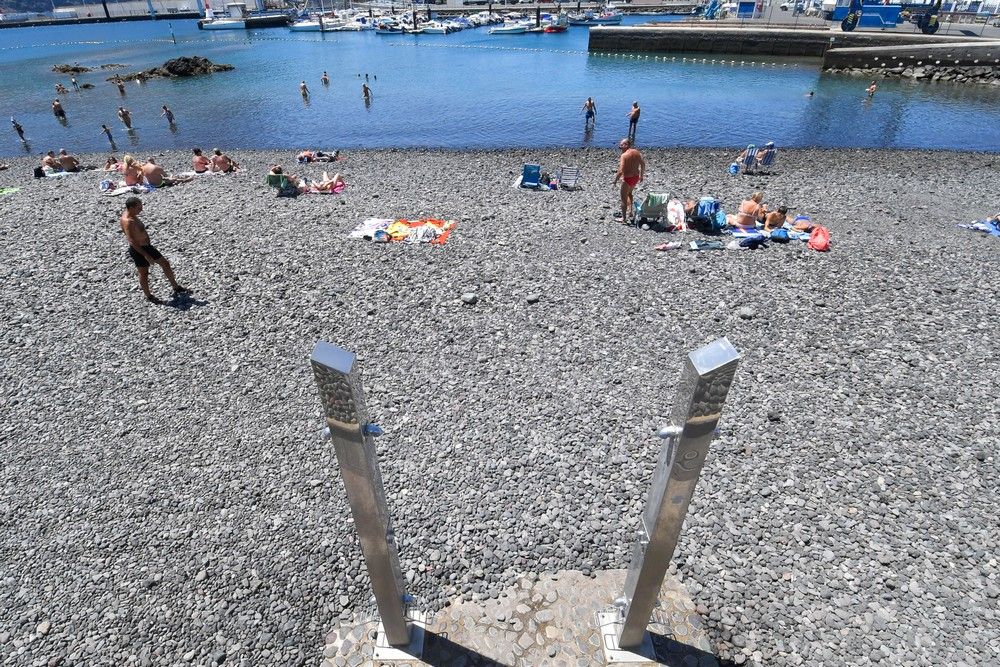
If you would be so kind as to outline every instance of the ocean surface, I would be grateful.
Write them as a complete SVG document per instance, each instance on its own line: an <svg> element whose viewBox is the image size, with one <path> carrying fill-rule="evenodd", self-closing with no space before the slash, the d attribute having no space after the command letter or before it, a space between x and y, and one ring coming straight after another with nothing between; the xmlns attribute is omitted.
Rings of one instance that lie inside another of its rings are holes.
<svg viewBox="0 0 1000 667"><path fill-rule="evenodd" d="M865 99L865 79L821 74L816 60L759 60L720 64L689 58L587 54L588 29L574 26L565 34L488 35L485 28L444 35L376 35L372 33L292 33L282 28L251 31L200 31L193 20L0 29L0 155L65 148L73 152L106 151L109 145L99 125L111 126L119 150L138 152L170 148L301 148L404 147L488 148L546 146L611 146L627 131L626 115L633 99L643 108L637 138L643 146L729 146L773 140L780 146L869 147L1000 150L1000 87L884 81L873 100ZM51 72L53 63L126 64L129 71L153 67L180 55L198 55L236 66L235 71L184 80L158 80L128 84L125 99L105 80L112 72L98 71L76 77L97 87L61 96L69 121L62 127L49 110L57 81L69 87L69 76ZM580 106L588 95L599 105L596 129L586 134ZM5 118L15 115L26 130L30 147L22 146ZM122 103L132 112L134 131L128 134L114 113ZM178 121L174 132L159 115L161 104L170 105ZM374 98L366 107L360 94L365 72L369 74ZM299 94L298 84L304 78L313 93L306 103ZM644 23L653 17L627 17L626 23ZM330 86L319 83L323 70L329 71Z"/></svg>

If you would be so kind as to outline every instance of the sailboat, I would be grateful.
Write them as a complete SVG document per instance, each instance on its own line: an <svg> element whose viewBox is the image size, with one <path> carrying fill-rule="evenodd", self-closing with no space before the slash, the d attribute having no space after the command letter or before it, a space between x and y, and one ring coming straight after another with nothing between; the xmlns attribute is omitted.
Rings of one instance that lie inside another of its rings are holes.
<svg viewBox="0 0 1000 667"><path fill-rule="evenodd" d="M325 8L321 0L321 5L320 14L315 17L309 17L308 15L304 18L294 22L289 25L290 30L296 32L330 32L335 31L335 19L331 16L326 16Z"/></svg>

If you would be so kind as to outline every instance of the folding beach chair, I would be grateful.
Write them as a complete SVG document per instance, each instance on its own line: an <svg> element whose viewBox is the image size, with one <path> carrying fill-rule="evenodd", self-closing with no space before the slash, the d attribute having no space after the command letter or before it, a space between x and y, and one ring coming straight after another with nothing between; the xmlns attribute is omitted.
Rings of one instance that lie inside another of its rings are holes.
<svg viewBox="0 0 1000 667"><path fill-rule="evenodd" d="M754 165L753 169L758 172L763 171L769 171L775 160L777 152L777 148L764 148L758 152L759 161Z"/></svg>
<svg viewBox="0 0 1000 667"><path fill-rule="evenodd" d="M266 182L268 186L276 188L278 197L296 197L299 193L298 188L290 183L285 174L268 174L266 177Z"/></svg>
<svg viewBox="0 0 1000 667"><path fill-rule="evenodd" d="M738 164L741 172L745 174L750 173L756 168L756 162L759 149L755 148L748 148L742 159L738 161Z"/></svg>
<svg viewBox="0 0 1000 667"><path fill-rule="evenodd" d="M560 170L559 183L561 189L574 189L579 187L580 169L576 167L563 166Z"/></svg>
<svg viewBox="0 0 1000 667"><path fill-rule="evenodd" d="M540 165L534 164L524 164L520 186L527 188L540 188L541 169Z"/></svg>
<svg viewBox="0 0 1000 667"><path fill-rule="evenodd" d="M648 193L642 202L634 202L635 215L634 218L636 226L643 224L660 224L667 219L668 209L669 203L671 198L669 194L657 193Z"/></svg>

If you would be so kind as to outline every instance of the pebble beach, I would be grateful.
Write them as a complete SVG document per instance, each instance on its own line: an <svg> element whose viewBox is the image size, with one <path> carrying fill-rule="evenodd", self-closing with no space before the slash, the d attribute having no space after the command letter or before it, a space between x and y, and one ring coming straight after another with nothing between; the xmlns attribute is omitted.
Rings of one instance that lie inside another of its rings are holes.
<svg viewBox="0 0 1000 667"><path fill-rule="evenodd" d="M340 619L371 608L370 587L331 444L320 436L323 424L308 355L318 339L358 353L372 419L386 431L376 442L408 587L423 610L495 596L528 573L625 569L686 352L726 335L743 357L670 570L692 595L722 665L984 665L1000 663L998 478L1000 474L1000 356L995 351L1000 322L1000 240L955 226L1000 212L1000 160L995 153L783 149L771 175L731 177L725 170L738 150L645 150L649 173L638 191L717 196L730 213L754 190L830 229L833 251L818 254L799 242L752 251L652 251L659 242L700 238L628 227L615 220L617 150L347 151L339 163L298 166L293 151L230 151L243 170L145 194L143 218L152 240L193 295L160 307L144 301L117 222L126 198L100 195L101 172L33 180L34 156L1 159L0 186L21 188L0 198L0 658L4 665L321 665L324 638ZM368 217L451 219L458 223L444 246L376 244L346 235ZM341 172L349 185L340 195L279 198L263 182L269 163L295 173ZM582 190L535 192L510 188L524 162L580 166ZM174 173L190 169L189 152L156 152L157 162ZM154 267L151 289L166 299L170 286ZM83 164L102 165L107 155L90 155Z"/></svg>

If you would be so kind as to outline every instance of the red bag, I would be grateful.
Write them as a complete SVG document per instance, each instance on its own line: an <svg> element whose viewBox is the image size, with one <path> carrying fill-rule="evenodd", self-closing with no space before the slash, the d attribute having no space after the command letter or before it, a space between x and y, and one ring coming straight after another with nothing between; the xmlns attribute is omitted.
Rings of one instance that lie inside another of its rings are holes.
<svg viewBox="0 0 1000 667"><path fill-rule="evenodd" d="M819 252L826 252L830 250L830 237L828 229L822 226L816 226L811 234L807 245L809 248Z"/></svg>

